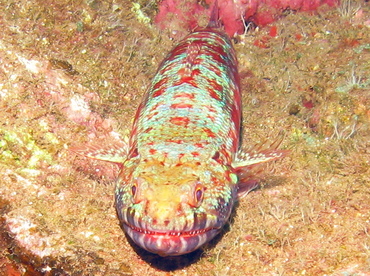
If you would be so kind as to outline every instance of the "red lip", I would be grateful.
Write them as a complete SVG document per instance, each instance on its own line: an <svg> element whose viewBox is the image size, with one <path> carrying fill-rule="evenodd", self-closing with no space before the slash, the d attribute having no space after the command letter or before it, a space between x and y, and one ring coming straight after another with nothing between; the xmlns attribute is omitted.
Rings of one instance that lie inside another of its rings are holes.
<svg viewBox="0 0 370 276"><path fill-rule="evenodd" d="M123 224L125 231L135 243L148 251L159 255L163 257L170 256L174 256L186 254L194 251L217 235L221 229L217 228L212 228L188 231L181 232L175 231L168 231L164 232L148 230L125 224Z"/></svg>
<svg viewBox="0 0 370 276"><path fill-rule="evenodd" d="M151 230L143 229L130 225L127 226L129 227L134 231L148 235L155 236L167 236L190 237L200 235L212 230L216 230L218 228L211 228L203 229L188 231L165 231L167 232L155 231Z"/></svg>

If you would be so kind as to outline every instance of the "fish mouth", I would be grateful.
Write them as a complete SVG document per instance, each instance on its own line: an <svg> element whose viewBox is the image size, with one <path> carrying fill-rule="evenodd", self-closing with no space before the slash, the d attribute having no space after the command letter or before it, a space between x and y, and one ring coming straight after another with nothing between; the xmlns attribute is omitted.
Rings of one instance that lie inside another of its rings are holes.
<svg viewBox="0 0 370 276"><path fill-rule="evenodd" d="M176 256L186 254L194 251L213 238L220 232L221 228L210 228L187 231L156 231L144 229L124 223L123 227L125 231L136 244L148 251L159 255L163 257L170 256Z"/></svg>

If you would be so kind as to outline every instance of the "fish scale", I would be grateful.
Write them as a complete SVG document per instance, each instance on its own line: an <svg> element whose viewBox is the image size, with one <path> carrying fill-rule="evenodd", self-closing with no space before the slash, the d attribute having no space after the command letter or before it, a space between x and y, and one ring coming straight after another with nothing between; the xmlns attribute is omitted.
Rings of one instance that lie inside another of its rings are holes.
<svg viewBox="0 0 370 276"><path fill-rule="evenodd" d="M86 150L75 150L89 157L119 164L121 169L116 183L115 198L115 206L121 227L134 242L146 250L164 256L182 255L194 251L217 235L228 220L236 200L256 187L258 182L257 174L261 171L260 164L283 157L287 152L277 149L282 139L254 147L246 152L238 152L241 120L241 99L236 55L229 37L220 30L215 22L214 11L210 23L206 28L194 31L177 44L161 63L138 108L128 142L119 147L114 145L108 148L93 146Z"/></svg>
<svg viewBox="0 0 370 276"><path fill-rule="evenodd" d="M237 150L240 126L241 110L239 82L237 71L237 62L231 42L226 35L212 28L208 28L191 33L169 53L160 66L137 113L130 142L130 152L134 153L125 161L117 184L116 197L116 208L122 227L134 241L149 251L165 256L185 254L194 250L215 236L229 217L236 193L237 176L232 172L231 163Z"/></svg>
<svg viewBox="0 0 370 276"><path fill-rule="evenodd" d="M230 41L228 37L220 32L206 30L194 32L177 45L168 55L162 63L148 91L139 113L136 126L137 130L137 147L142 156L160 155L170 153L169 158L176 158L176 154L183 154L195 157L199 155L209 157L210 153L217 151L220 146L228 152L234 153L238 144L229 134L238 132L240 125L240 96L235 54ZM233 112L238 113L231 123L230 119ZM179 145L185 145L179 151ZM216 72L213 68L219 68Z"/></svg>

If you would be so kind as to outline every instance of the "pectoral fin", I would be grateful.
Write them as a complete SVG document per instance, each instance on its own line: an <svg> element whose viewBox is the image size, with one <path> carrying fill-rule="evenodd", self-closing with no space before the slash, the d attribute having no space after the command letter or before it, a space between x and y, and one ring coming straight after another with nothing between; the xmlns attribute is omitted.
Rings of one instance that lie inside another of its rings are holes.
<svg viewBox="0 0 370 276"><path fill-rule="evenodd" d="M128 144L125 138L125 141L115 141L114 143L100 144L91 144L83 146L78 146L70 148L70 150L78 154L94 159L99 160L106 161L118 164L122 164L127 159L128 151Z"/></svg>
<svg viewBox="0 0 370 276"><path fill-rule="evenodd" d="M238 176L238 194L239 198L240 198L246 195L252 190L258 187L258 185L261 175L265 168L264 164L271 161L279 159L287 155L290 152L287 150L278 150L277 147L281 144L282 138L281 136L272 143L268 143L264 142L254 146L248 150L238 152L237 156L232 164L232 166L235 170Z"/></svg>

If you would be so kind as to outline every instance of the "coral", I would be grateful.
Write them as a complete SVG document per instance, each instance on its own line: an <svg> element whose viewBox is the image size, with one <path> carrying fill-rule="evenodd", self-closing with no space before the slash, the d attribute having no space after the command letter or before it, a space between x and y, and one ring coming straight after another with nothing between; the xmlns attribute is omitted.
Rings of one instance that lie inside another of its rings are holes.
<svg viewBox="0 0 370 276"><path fill-rule="evenodd" d="M184 29L187 31L190 31L197 27L198 21L198 17L205 14L208 14L208 11L206 10L200 5L195 1L169 0L163 0L159 6L159 11L155 18L155 24L162 29L166 29L168 28L174 31L178 31Z"/></svg>
<svg viewBox="0 0 370 276"><path fill-rule="evenodd" d="M231 36L243 33L245 28L245 21L246 15L242 16L245 12L251 15L257 12L258 5L258 1L219 1L219 17L222 22L224 26L225 31ZM208 2L214 2L213 0Z"/></svg>
<svg viewBox="0 0 370 276"><path fill-rule="evenodd" d="M226 32L230 36L243 33L246 27L246 22L252 22L259 26L264 26L273 22L283 15L286 10L297 11L315 11L321 6L325 4L331 7L338 4L338 0L312 0L308 1L298 0L264 0L260 1L254 0L238 0L234 1L224 0L218 0L219 13L219 17L223 24ZM159 12L155 19L155 23L162 29L167 29L176 30L176 24L189 29L193 29L200 23L195 19L200 15L209 13L206 9L195 1L164 0L159 5ZM212 6L216 2L213 0L206 1L208 6Z"/></svg>

